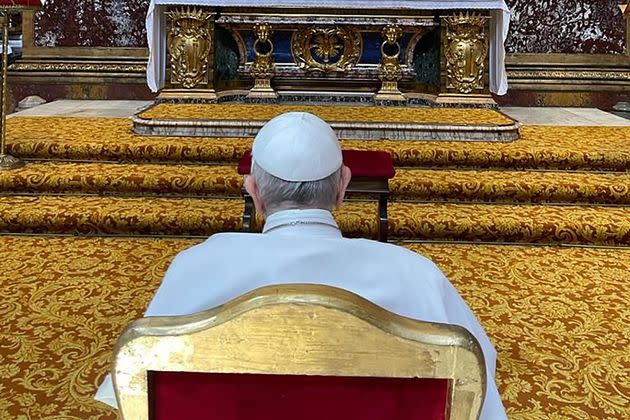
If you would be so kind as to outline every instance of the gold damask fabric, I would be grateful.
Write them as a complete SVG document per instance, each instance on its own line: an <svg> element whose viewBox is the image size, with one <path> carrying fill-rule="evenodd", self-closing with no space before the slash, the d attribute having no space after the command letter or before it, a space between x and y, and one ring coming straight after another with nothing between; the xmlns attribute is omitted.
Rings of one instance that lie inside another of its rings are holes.
<svg viewBox="0 0 630 420"><path fill-rule="evenodd" d="M160 235L205 236L218 232L240 230L243 207L243 200L191 198L159 198L155 197L137 198L82 196L55 196L42 195L32 196L0 197L0 231L19 233L38 233L108 235Z"/></svg>
<svg viewBox="0 0 630 420"><path fill-rule="evenodd" d="M630 374L630 287L630 250L608 249L416 244L405 246L434 260L461 293L481 322L498 351L498 379L499 389L510 419L625 419L630 417L630 383L627 379Z"/></svg>
<svg viewBox="0 0 630 420"><path fill-rule="evenodd" d="M242 176L238 175L235 166L202 165L204 166L190 165L127 164L95 162L89 163L50 162L36 162L11 171L0 171L0 190L7 192L73 193L108 194L124 195L128 194L195 195L241 196Z"/></svg>
<svg viewBox="0 0 630 420"><path fill-rule="evenodd" d="M630 204L630 173L596 173L466 170L398 168L394 178L390 180L392 200L434 201L520 202L579 203L604 204ZM240 197L243 177L237 173L235 165L177 165L102 163L35 162L18 169L0 172L0 190L5 192L26 193L72 193L134 195L220 196Z"/></svg>
<svg viewBox="0 0 630 420"><path fill-rule="evenodd" d="M399 141L386 140L374 141L342 140L342 147L346 149L371 150L383 150L391 153L397 166L502 168L514 169L529 168L628 171L630 167L630 129L626 127L570 127L526 126L521 129L521 139L510 143ZM232 138L190 138L144 137L134 135L131 130L132 122L126 119L43 117L16 117L8 120L7 144L9 152L20 157L40 159L107 160L133 161L188 162L236 162L251 145L252 139Z"/></svg>
<svg viewBox="0 0 630 420"><path fill-rule="evenodd" d="M237 104L156 104L138 116L145 119L226 120L267 121L286 112L310 112L329 122L365 122L436 124L462 124L501 125L514 124L513 120L501 113L490 109L403 107L384 107L337 105L277 105Z"/></svg>
<svg viewBox="0 0 630 420"><path fill-rule="evenodd" d="M144 162L148 161L184 163L189 162L236 162L251 145L253 140L232 138L224 139L191 138L181 137L143 137L135 135L132 131L131 121L127 119L111 118L30 117L32 118L12 118L7 121L7 150L17 156L36 159L73 160L84 160L133 161Z"/></svg>
<svg viewBox="0 0 630 420"><path fill-rule="evenodd" d="M390 234L392 238L407 239L459 241L585 244L602 245L630 245L630 207L565 206L539 205L526 206L512 205L430 203L407 203L397 202L389 205Z"/></svg>
<svg viewBox="0 0 630 420"><path fill-rule="evenodd" d="M630 207L620 207L534 205L530 206L512 205L392 202L389 206L389 234L392 238L414 240L549 243L612 245L630 245ZM193 198L62 196L28 196L0 197L0 232L75 234L208 236L217 232L241 230L244 203L241 199ZM348 201L334 213L345 236L376 238L378 230L377 206L375 202Z"/></svg>
<svg viewBox="0 0 630 420"><path fill-rule="evenodd" d="M395 177L389 181L394 200L460 201L511 202L527 202L611 204L630 204L630 173L596 173L556 172L468 170L439 170L406 168L397 170Z"/></svg>
<svg viewBox="0 0 630 420"><path fill-rule="evenodd" d="M498 351L497 382L510 419L627 419L630 402L629 374L630 300L630 249L613 249L428 244L405 244L409 248L434 260L450 279L477 315ZM15 237L0 236L2 267L0 271L0 419L115 419L115 411L91 398L108 370L112 347L124 326L143 313L171 260L178 252L199 242L195 240L155 239Z"/></svg>

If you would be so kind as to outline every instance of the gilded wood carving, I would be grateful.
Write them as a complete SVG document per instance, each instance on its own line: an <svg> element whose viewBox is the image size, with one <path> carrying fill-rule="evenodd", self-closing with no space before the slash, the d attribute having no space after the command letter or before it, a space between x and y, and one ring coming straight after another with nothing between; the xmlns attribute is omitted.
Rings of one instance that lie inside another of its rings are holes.
<svg viewBox="0 0 630 420"><path fill-rule="evenodd" d="M212 79L209 70L209 58L213 50L213 36L211 28L212 14L199 8L187 6L166 12L171 24L168 36L168 50L170 57L171 83L189 89L208 84Z"/></svg>
<svg viewBox="0 0 630 420"><path fill-rule="evenodd" d="M443 17L442 22L444 26L443 53L446 64L446 89L455 89L457 93L466 94L484 90L484 75L486 71L489 45L488 35L486 30L488 17L466 12L458 15Z"/></svg>
<svg viewBox="0 0 630 420"><path fill-rule="evenodd" d="M399 378L435 378L450 379L449 419L477 419L484 399L487 379L484 358L477 340L462 327L417 321L395 315L348 291L322 285L287 284L260 288L216 308L190 315L177 317L152 317L136 321L124 331L116 346L113 367L113 379L122 419L148 419L148 396L147 371L172 371L337 376L359 376Z"/></svg>

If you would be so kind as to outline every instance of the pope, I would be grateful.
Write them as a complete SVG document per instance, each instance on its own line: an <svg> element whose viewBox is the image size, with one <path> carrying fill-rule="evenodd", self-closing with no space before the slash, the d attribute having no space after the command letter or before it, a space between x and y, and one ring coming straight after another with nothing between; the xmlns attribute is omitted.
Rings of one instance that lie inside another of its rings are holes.
<svg viewBox="0 0 630 420"><path fill-rule="evenodd" d="M308 113L294 112L281 115L268 122L258 133L253 144L251 174L245 180L245 187L253 199L257 211L267 218L262 233L221 233L213 235L204 242L180 253L173 261L144 316L167 316L189 314L220 305L249 291L267 285L293 283L308 283L328 285L351 291L392 312L408 317L426 321L459 325L470 331L480 343L485 357L488 381L486 397L482 410L481 419L505 419L506 415L494 380L496 359L495 349L474 315L457 291L435 264L422 256L399 246L365 239L344 239L331 211L341 204L351 176L350 170L343 164L340 144L332 128L320 118ZM109 377L100 388L96 398L111 405L116 405Z"/></svg>

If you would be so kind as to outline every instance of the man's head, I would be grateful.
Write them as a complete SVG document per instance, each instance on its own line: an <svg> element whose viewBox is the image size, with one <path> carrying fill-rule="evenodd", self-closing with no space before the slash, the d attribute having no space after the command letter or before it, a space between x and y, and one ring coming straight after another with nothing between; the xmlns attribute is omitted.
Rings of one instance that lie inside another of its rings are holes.
<svg viewBox="0 0 630 420"><path fill-rule="evenodd" d="M332 128L321 119L312 114L300 112L292 112L278 116L267 123L259 132L254 141L252 152L252 174L245 179L245 188L253 198L257 211L267 216L278 211L290 209L322 209L331 210L341 204L351 176L350 171L343 163L339 142Z"/></svg>

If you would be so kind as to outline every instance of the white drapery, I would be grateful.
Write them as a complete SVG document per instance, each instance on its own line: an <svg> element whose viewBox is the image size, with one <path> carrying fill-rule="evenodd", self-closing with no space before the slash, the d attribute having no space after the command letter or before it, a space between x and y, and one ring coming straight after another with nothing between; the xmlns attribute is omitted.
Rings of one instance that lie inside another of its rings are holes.
<svg viewBox="0 0 630 420"><path fill-rule="evenodd" d="M404 10L485 9L491 11L492 21L490 32L490 91L497 94L502 95L506 93L508 88L507 75L505 68L505 53L504 44L509 30L510 12L504 0L444 0L438 1L430 0L272 0L264 2L264 7L275 8L293 8L291 7L342 9L378 9L389 10L393 9ZM157 92L165 84L166 70L166 47L164 14L160 8L169 5L190 5L224 7L260 7L262 3L258 0L151 0L146 20L147 37L150 52L147 68L147 81L150 88L153 92Z"/></svg>

